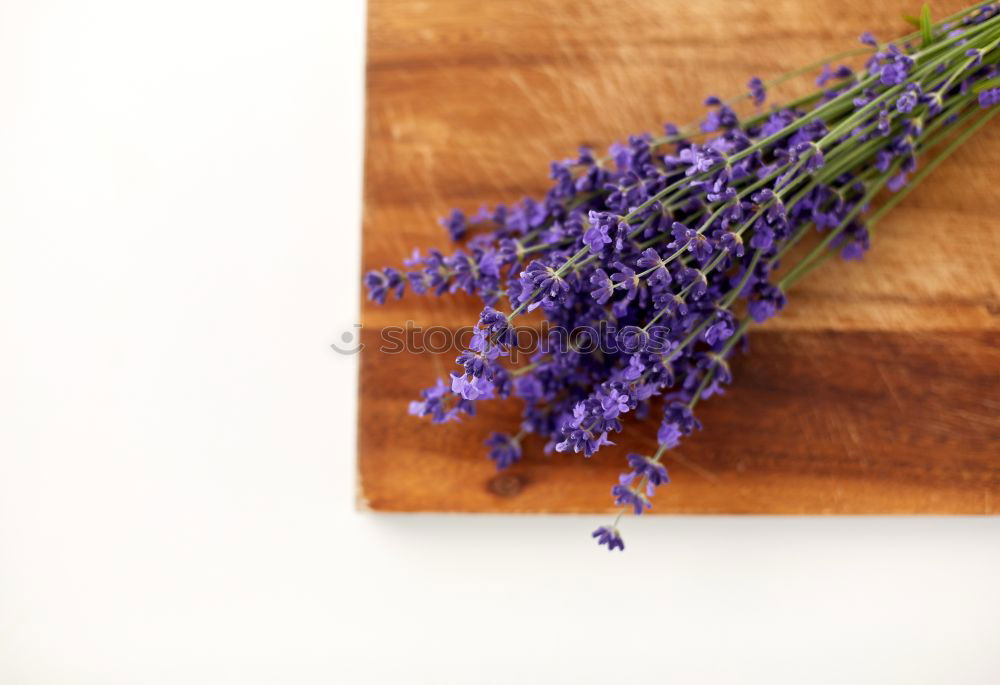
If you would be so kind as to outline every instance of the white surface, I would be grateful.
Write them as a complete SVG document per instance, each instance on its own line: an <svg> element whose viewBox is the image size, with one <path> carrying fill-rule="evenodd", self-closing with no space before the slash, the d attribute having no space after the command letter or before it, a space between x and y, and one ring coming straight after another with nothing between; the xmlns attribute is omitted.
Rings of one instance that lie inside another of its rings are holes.
<svg viewBox="0 0 1000 685"><path fill-rule="evenodd" d="M627 554L609 555L588 540L597 518L373 516L352 511L356 359L333 355L326 345L357 319L363 8L347 2L35 2L0 4L0 511L0 684L265 683L996 683L1000 673L1000 520L665 518L627 522Z"/></svg>

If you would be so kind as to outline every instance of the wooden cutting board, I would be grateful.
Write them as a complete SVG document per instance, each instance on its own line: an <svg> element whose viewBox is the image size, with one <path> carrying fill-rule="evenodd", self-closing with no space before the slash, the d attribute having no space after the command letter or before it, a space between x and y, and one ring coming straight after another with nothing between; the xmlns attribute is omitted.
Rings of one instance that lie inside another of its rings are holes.
<svg viewBox="0 0 1000 685"><path fill-rule="evenodd" d="M727 395L699 406L705 430L684 442L667 463L673 483L656 496L655 513L996 513L1000 504L1000 268L1000 125L990 125L882 223L864 262L829 264L791 291L789 308L777 319L751 331L751 353L734 360L735 381ZM821 1L523 0L369 0L363 269L399 264L415 247L451 249L437 219L455 206L464 210L541 195L547 187L548 161L571 155L581 143L601 147L640 130L658 131L664 121L683 123L701 115L704 95L740 93L751 75L767 78L855 45L863 29L889 39L910 30L899 17L919 11L917 2ZM525 461L498 475L486 457L482 441L491 430L517 431L518 401L482 403L478 418L440 427L407 415L407 403L452 368L456 351L416 355L379 353L380 329L410 321L417 326L460 327L474 322L480 305L469 297L408 297L380 308L365 301L360 362L359 507L383 511L596 512L612 509L609 493L629 451L653 449L656 424L629 424L617 443L588 461L577 455L543 455L540 440L527 440ZM943 16L962 8L962 2L937 2L933 14ZM799 94L812 85L805 79L780 93Z"/></svg>

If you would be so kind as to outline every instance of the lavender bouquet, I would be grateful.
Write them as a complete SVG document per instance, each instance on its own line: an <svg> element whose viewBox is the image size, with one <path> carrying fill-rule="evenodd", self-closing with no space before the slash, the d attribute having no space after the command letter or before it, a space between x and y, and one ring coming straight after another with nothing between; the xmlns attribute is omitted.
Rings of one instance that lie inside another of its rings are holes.
<svg viewBox="0 0 1000 685"><path fill-rule="evenodd" d="M576 158L551 164L552 186L543 199L482 210L469 219L457 209L443 222L453 240L467 243L449 256L435 250L408 259L406 273L388 267L365 275L370 299L383 304L389 293L474 293L485 303L469 345L457 358L458 369L423 392L409 411L438 423L474 414L477 401L517 396L525 406L517 434L492 433L487 442L489 456L500 470L522 458L521 439L532 432L546 439L546 451L592 454L607 445L629 415L662 414L655 453L627 455L628 469L610 491L620 511L614 523L592 532L600 544L625 549L617 524L623 513L646 511L657 488L669 482L663 454L701 426L694 413L699 402L723 391L732 378L727 361L750 327L774 316L785 306L788 289L831 255L860 259L880 219L1000 109L1000 7L986 1L933 24L925 5L913 34L883 44L867 33L861 36L862 48L846 51L766 82L752 77L748 93L728 101L709 96L705 119L681 128L667 123L663 136L641 134L612 146L605 158L583 148ZM545 344L516 365L516 317L538 309L547 323ZM817 71L816 90L781 105L764 107L768 87ZM732 107L751 99L755 114L741 119ZM856 71L837 62L867 56L863 69ZM588 331L587 344L568 332ZM812 238L812 249L796 246Z"/></svg>

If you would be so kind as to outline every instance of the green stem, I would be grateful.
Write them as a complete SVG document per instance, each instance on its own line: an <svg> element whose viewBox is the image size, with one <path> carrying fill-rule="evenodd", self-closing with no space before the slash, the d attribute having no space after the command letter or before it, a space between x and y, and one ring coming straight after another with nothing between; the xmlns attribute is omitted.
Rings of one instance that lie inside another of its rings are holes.
<svg viewBox="0 0 1000 685"><path fill-rule="evenodd" d="M992 110L978 119L975 123L967 128L917 173L906 186L892 196L871 215L866 222L870 234L875 225L928 175L990 119L997 114L998 110ZM850 216L843 223L789 272L778 284L782 290L786 290L820 264L826 261L833 254L825 249L854 216ZM933 146L942 136L937 136L927 142L926 147ZM976 113L974 109L959 119L963 121ZM892 174L890 173L874 190L880 189ZM859 210L865 204L864 200L854 209Z"/></svg>

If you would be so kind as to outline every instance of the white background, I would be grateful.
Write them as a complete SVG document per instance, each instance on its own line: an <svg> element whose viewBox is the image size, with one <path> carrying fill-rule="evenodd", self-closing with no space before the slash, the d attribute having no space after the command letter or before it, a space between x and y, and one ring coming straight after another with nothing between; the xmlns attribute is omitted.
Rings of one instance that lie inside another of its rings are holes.
<svg viewBox="0 0 1000 685"><path fill-rule="evenodd" d="M347 1L4 2L0 11L0 685L147 683L1000 683L1000 519L651 518L627 521L628 553L610 555L588 540L596 517L377 516L353 511L356 358L334 356L327 345L357 319L363 72L364 7Z"/></svg>

